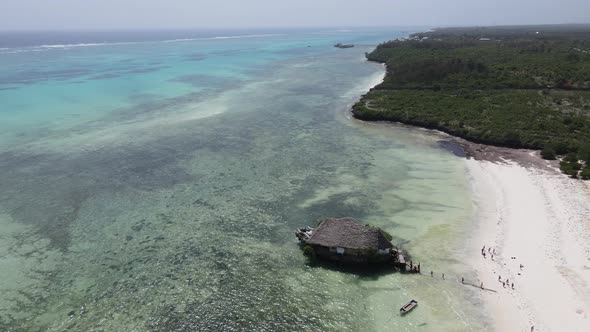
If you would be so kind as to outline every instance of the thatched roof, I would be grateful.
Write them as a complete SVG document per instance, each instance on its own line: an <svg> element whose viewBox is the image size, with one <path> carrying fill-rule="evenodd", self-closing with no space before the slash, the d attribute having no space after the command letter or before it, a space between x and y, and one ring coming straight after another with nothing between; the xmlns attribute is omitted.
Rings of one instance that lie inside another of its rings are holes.
<svg viewBox="0 0 590 332"><path fill-rule="evenodd" d="M390 241L386 239L382 232L378 228L365 226L361 224L353 218L343 218L339 219L333 218L329 218L324 220L315 228L311 237L306 243L328 247L337 247L353 249L375 249L373 250L392 248L393 246Z"/></svg>

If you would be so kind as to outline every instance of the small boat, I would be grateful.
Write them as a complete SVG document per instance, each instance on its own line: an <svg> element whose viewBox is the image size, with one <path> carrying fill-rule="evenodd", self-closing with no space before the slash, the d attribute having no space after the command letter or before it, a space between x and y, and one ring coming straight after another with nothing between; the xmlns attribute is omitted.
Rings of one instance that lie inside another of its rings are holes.
<svg viewBox="0 0 590 332"><path fill-rule="evenodd" d="M418 304L419 303L415 300L412 300L400 308L400 314L403 315L414 309Z"/></svg>
<svg viewBox="0 0 590 332"><path fill-rule="evenodd" d="M334 47L339 48L351 48L355 46L352 44L348 44L338 43L334 45Z"/></svg>

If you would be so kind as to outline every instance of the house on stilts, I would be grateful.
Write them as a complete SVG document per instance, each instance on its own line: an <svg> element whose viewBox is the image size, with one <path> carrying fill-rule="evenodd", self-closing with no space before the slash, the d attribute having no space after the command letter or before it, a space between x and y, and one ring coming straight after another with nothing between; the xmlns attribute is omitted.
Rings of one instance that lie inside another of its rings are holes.
<svg viewBox="0 0 590 332"><path fill-rule="evenodd" d="M296 230L297 239L304 243L304 249L307 253L323 259L349 263L390 264L403 271L419 272L419 266L408 265L400 249L393 246L390 235L379 228L361 224L353 218L328 218L320 221L316 228L308 227Z"/></svg>

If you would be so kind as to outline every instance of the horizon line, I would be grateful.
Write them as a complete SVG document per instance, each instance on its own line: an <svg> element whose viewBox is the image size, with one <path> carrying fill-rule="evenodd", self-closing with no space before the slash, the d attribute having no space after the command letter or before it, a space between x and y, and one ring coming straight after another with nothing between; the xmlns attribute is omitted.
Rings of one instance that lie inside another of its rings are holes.
<svg viewBox="0 0 590 332"><path fill-rule="evenodd" d="M95 27L91 28L89 27L41 28L0 28L0 33L5 32L68 32L72 31L79 32L112 32L135 31L199 31L244 30L270 30L274 29L279 30L310 29L352 29L375 28L402 28L425 27L450 28L451 27L499 27L504 26L508 27L513 26L545 26L568 25L590 25L590 22L563 22L561 23L531 23L521 24L517 23L495 24L402 24L348 25L334 25L318 26L314 25L304 26L246 26L224 27L215 26L199 27Z"/></svg>

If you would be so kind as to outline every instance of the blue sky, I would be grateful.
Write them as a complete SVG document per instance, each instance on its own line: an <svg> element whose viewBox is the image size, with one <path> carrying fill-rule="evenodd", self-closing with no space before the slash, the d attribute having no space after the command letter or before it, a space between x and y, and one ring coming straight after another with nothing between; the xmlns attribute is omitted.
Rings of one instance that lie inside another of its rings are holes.
<svg viewBox="0 0 590 332"><path fill-rule="evenodd" d="M171 28L274 27L327 26L414 25L486 25L552 23L590 23L590 0L407 0L365 0L361 1L339 0L133 0L0 0L0 29L114 29Z"/></svg>

